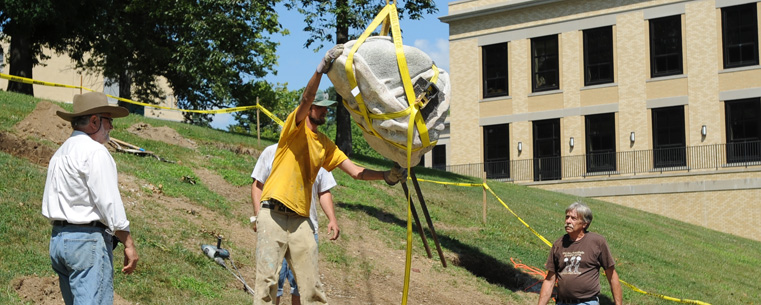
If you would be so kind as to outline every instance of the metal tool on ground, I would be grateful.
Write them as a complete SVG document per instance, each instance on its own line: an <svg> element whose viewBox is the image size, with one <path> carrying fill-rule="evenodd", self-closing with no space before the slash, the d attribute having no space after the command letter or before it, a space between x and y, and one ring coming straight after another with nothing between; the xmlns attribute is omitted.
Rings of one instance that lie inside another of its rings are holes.
<svg viewBox="0 0 761 305"><path fill-rule="evenodd" d="M207 256L213 260L218 264L226 269L238 280L243 284L245 290L251 295L255 295L253 290L244 280L242 275L238 269L234 262L230 257L230 253L228 250L221 248L221 243L223 238L220 234L217 238L217 246L206 244L201 245L201 249ZM230 261L230 265L232 265L235 270L235 272L232 271L225 262L226 259Z"/></svg>
<svg viewBox="0 0 761 305"><path fill-rule="evenodd" d="M172 163L176 163L161 157L150 151L145 150L145 149L127 142L111 137L108 143L117 150L115 151L129 153L141 156L149 156L154 157L159 160L165 162Z"/></svg>

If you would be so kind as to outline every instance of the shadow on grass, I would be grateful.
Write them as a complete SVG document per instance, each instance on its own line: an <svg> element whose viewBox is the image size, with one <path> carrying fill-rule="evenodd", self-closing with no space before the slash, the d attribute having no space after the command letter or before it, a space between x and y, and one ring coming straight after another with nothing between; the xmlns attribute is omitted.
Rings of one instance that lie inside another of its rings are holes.
<svg viewBox="0 0 761 305"><path fill-rule="evenodd" d="M445 259L451 264L464 268L473 274L486 280L487 282L504 287L513 291L522 291L527 287L537 282L537 279L516 269L511 265L503 263L497 259L482 252L477 248L461 242L446 235L437 234L441 246L454 254L449 256L445 255ZM362 212L383 222L405 228L407 225L405 220L383 210L368 205L339 202L338 205L340 208L358 212ZM425 231L435 260L438 260L438 255L429 231ZM421 240L417 236L416 246L420 246ZM417 232L417 228L413 228L413 232Z"/></svg>

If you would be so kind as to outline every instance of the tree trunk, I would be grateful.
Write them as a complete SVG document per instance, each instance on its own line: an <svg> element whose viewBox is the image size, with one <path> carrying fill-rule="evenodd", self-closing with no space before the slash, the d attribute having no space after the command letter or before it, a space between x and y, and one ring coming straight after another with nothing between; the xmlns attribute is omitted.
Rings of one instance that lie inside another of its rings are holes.
<svg viewBox="0 0 761 305"><path fill-rule="evenodd" d="M336 135L335 142L339 149L349 156L353 153L352 145L351 120L349 112L343 105L343 99L339 94L337 97L338 104L336 114ZM342 44L348 42L348 22L345 16L336 15L337 21L336 44ZM338 8L347 6L347 0L339 0L335 3Z"/></svg>
<svg viewBox="0 0 761 305"><path fill-rule="evenodd" d="M10 34L11 37L9 65L9 74L11 75L29 78L33 78L33 63L30 32L21 30L19 31L12 31ZM8 84L7 91L20 93L34 96L33 85L19 82L9 81Z"/></svg>
<svg viewBox="0 0 761 305"><path fill-rule="evenodd" d="M131 99L131 93L132 79L130 75L129 71L123 71L119 76L119 97L127 99ZM118 101L118 105L127 108L131 114L135 114L144 115L144 106L137 105L121 101Z"/></svg>

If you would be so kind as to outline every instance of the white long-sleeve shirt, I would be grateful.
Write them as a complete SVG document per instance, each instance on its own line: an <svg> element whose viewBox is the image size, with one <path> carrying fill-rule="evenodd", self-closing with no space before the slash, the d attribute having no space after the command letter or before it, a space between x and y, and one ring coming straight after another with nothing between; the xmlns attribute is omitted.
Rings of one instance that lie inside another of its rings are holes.
<svg viewBox="0 0 761 305"><path fill-rule="evenodd" d="M310 220L313 224L314 232L318 233L318 219L317 208L320 204L319 198L319 194L327 191L336 186L337 184L332 174L321 167L313 185L310 212ZM272 144L264 149L260 155L256 163L253 171L251 175L252 178L264 184L268 178L270 174L274 160L277 144Z"/></svg>
<svg viewBox="0 0 761 305"><path fill-rule="evenodd" d="M112 233L116 231L129 231L129 225L119 191L116 164L106 147L90 138L85 132L75 131L71 135L55 153L49 163L42 204L42 214L51 221L62 220L75 224L82 224L99 221L106 225Z"/></svg>

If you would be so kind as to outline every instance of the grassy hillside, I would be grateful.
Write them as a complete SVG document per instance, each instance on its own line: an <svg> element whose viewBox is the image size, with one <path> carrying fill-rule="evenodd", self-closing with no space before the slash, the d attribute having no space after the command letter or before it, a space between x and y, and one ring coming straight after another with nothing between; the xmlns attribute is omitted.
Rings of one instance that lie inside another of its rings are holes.
<svg viewBox="0 0 761 305"><path fill-rule="evenodd" d="M113 152L120 174L120 182L141 258L136 275L126 276L116 272L116 293L130 302L144 304L247 304L251 299L231 278L230 273L216 265L200 253L200 243L214 243L213 232L226 235L226 244L249 283L253 285L255 234L246 228L251 209L248 193L249 176L257 157L244 151L262 150L272 139L258 143L255 136L242 135L136 116L114 120L113 137L144 147L175 163ZM596 216L590 230L606 236L617 263L620 278L646 291L678 298L696 299L713 304L755 304L761 297L761 283L755 280L761 261L761 243L605 202L585 199ZM505 304L533 304L538 296L521 292L536 281L514 267L511 258L532 266L543 267L549 248L490 195L487 202L488 221L483 225L481 217L482 188L420 183L449 266L441 269L430 234L429 240L433 253L431 274L459 279L435 283L437 277L416 279L429 287L458 287L463 281L476 286L462 286L463 293L472 294L473 303L486 303L481 296L503 300ZM375 238L377 247L395 255L404 251L406 234L406 204L401 186L389 187L382 182L355 181L340 171L334 171L339 186L333 189L342 236L337 242L320 241L321 270L327 270L325 282L344 291L362 288L358 282L346 283L353 278L373 281L384 276L384 258L363 257L353 250L363 239ZM47 252L50 226L39 212L46 172L43 167L6 151L0 152L0 163L4 173L0 178L0 244L0 304L15 304L23 302L11 283L20 278L30 276L53 277ZM552 242L563 234L564 209L578 198L557 193L490 181L489 186L530 226ZM0 133L21 136L13 127L33 111L38 100L26 96L0 92ZM138 122L170 127L197 144L194 149L148 140L126 130ZM417 167L417 178L440 181L480 183L480 180ZM645 295L624 287L624 299L626 304L677 304L652 296ZM354 160L370 168L385 169L391 165L388 161L355 155ZM413 236L415 257L427 259L419 236ZM401 292L401 277L385 276L395 295ZM603 304L611 304L607 282L603 281ZM341 299L328 288L328 297L352 305L352 299ZM32 137L28 141L55 148L51 142ZM411 291L411 304L428 303L416 297ZM119 265L121 253L117 250L114 261ZM123 177L135 177L127 182L121 183Z"/></svg>

